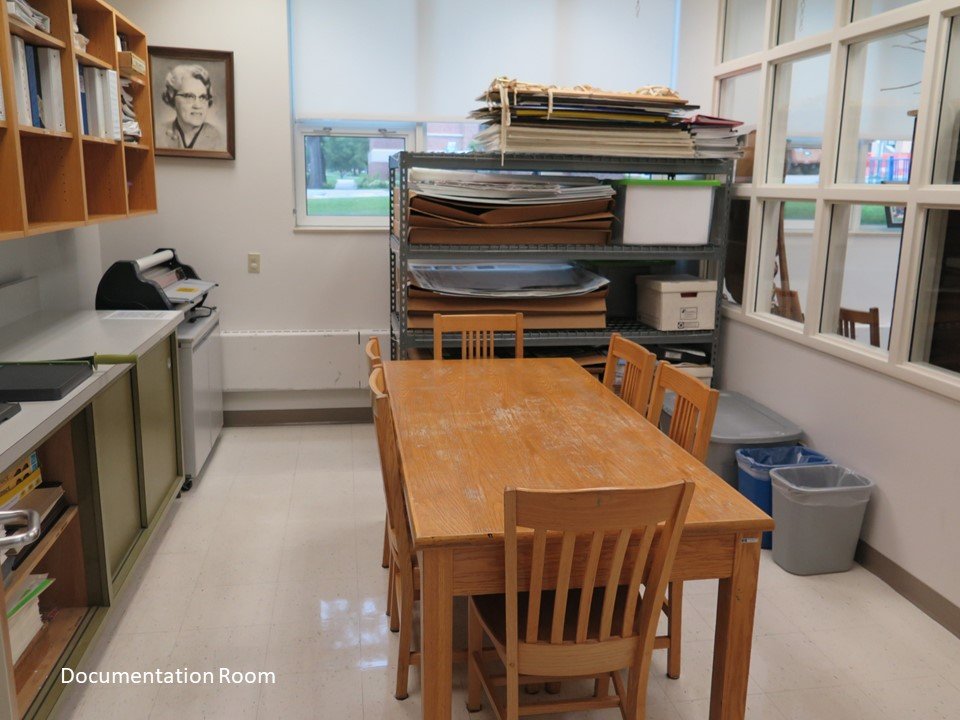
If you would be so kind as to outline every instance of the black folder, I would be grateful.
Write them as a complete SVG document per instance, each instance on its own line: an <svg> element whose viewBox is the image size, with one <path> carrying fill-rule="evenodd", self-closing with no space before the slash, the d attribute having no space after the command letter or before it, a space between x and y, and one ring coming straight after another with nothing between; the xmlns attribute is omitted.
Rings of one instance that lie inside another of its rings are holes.
<svg viewBox="0 0 960 720"><path fill-rule="evenodd" d="M52 363L48 364L0 364L0 401L12 402L55 401L61 399L92 375L92 367L86 363L62 364Z"/></svg>

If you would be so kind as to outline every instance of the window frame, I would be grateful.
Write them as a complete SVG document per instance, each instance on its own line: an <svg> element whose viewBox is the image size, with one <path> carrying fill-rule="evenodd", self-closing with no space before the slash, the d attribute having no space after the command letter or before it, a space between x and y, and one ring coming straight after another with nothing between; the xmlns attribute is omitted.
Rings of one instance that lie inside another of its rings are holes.
<svg viewBox="0 0 960 720"><path fill-rule="evenodd" d="M412 122L342 121L300 122L294 125L294 156L295 230L308 231L337 230L386 231L389 226L389 216L343 216L329 215L313 216L307 214L307 202L305 141L307 137L378 137L403 139L405 150L415 150L420 146L421 124Z"/></svg>
<svg viewBox="0 0 960 720"><path fill-rule="evenodd" d="M953 399L960 400L960 375L910 358L918 300L928 210L960 210L960 185L933 184L933 171L946 69L946 52L952 18L960 16L960 0L923 0L879 14L852 21L853 0L836 0L834 27L828 31L777 44L780 0L766 0L764 48L747 56L725 60L721 59L726 1L721 3L713 79L713 111L720 107L720 81L760 68L761 77L760 108L752 182L734 184L732 197L751 202L742 304L723 302L724 317ZM849 46L919 25L926 27L927 35L911 163L910 183L903 185L872 185L835 182ZM882 355L849 340L821 332L832 212L832 204L904 205L906 209L891 325L889 352ZM821 176L817 185L790 185L768 182L771 120L774 100L774 73L777 64L825 52L830 54ZM755 310L760 266L763 202L806 200L816 203L813 233L813 257L803 326Z"/></svg>

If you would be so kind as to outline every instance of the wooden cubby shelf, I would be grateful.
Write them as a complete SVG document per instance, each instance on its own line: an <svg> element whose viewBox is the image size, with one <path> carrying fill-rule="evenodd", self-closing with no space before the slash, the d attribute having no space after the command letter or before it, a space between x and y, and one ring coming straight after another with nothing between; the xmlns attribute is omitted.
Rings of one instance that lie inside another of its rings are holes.
<svg viewBox="0 0 960 720"><path fill-rule="evenodd" d="M34 701L51 672L55 670L66 647L71 643L90 611L89 607L60 607L22 655L14 670L18 706L22 716Z"/></svg>
<svg viewBox="0 0 960 720"><path fill-rule="evenodd" d="M9 23L10 33L19 36L28 44L43 47L53 48L62 50L66 48L66 43L51 35L38 29L27 26L14 18L10 18Z"/></svg>
<svg viewBox="0 0 960 720"><path fill-rule="evenodd" d="M54 544L61 536L69 524L77 515L77 508L73 506L67 509L60 518L56 521L36 544L25 561L15 570L11 574L6 581L5 598L8 604L16 594L22 582L30 575Z"/></svg>
<svg viewBox="0 0 960 720"><path fill-rule="evenodd" d="M32 4L51 19L49 32L38 31L10 17L5 2L0 1L0 89L6 99L7 116L0 129L0 240L31 236L157 211L151 94L140 90L149 86L149 78L133 78L133 106L144 137L136 144L83 134L77 66L114 71L120 79L117 45L117 33L125 34L129 49L145 60L149 56L146 34L103 0L32 0ZM50 130L34 127L31 117L18 116L13 69L13 35L22 38L26 44L59 49L65 123L65 130ZM72 14L76 15L78 31L90 40L83 51L74 47ZM130 154L120 147L132 147Z"/></svg>
<svg viewBox="0 0 960 720"><path fill-rule="evenodd" d="M77 58L78 63L82 65L91 66L103 69L112 69L115 67L110 63L105 61L88 53L75 49L74 52Z"/></svg>

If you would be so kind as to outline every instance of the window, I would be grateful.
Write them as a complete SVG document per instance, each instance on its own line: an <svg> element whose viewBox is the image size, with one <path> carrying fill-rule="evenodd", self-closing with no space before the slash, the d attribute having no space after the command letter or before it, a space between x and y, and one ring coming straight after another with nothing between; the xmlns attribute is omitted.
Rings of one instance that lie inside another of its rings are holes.
<svg viewBox="0 0 960 720"><path fill-rule="evenodd" d="M889 338L901 249L906 208L899 206L849 204L833 206L821 332L840 335L858 343L884 349L889 349Z"/></svg>
<svg viewBox="0 0 960 720"><path fill-rule="evenodd" d="M377 127L376 123L356 122L321 127L299 125L296 134L296 159L297 225L301 227L329 227L386 228L389 204L389 157L402 150L424 150L428 152L468 152L473 149L472 141L479 129L479 123L440 122L412 123L379 123L388 127Z"/></svg>
<svg viewBox="0 0 960 720"><path fill-rule="evenodd" d="M922 264L911 353L911 360L960 374L960 210L930 210L927 217Z"/></svg>
<svg viewBox="0 0 960 720"><path fill-rule="evenodd" d="M816 203L801 201L785 202L771 201L764 203L761 253L757 287L756 312L772 314L802 326L804 320L813 251L814 224Z"/></svg>
<svg viewBox="0 0 960 720"><path fill-rule="evenodd" d="M959 184L960 180L960 118L960 17L953 17L951 21L950 39L947 50L947 64L944 81L935 158L933 182Z"/></svg>
<svg viewBox="0 0 960 720"><path fill-rule="evenodd" d="M757 125L757 144L736 166L724 312L736 320L810 348L960 400L960 196L960 0L909 2L902 0L779 0L769 3L764 26L757 29L748 55L742 50L747 40L725 25L717 28L717 41L725 51L714 72L716 113ZM726 17L745 11L742 0L724 0Z"/></svg>
<svg viewBox="0 0 960 720"><path fill-rule="evenodd" d="M907 183L910 177L914 128L918 105L926 41L926 28L921 26L850 46L847 65L838 182L875 183Z"/></svg>
<svg viewBox="0 0 960 720"><path fill-rule="evenodd" d="M728 0L726 7L723 38L723 59L728 60L738 58L762 50L764 46L764 20L766 0Z"/></svg>
<svg viewBox="0 0 960 720"><path fill-rule="evenodd" d="M829 62L828 53L776 65L775 72L774 108L771 120L770 159L768 181L773 183L816 184L820 176L824 126L826 109Z"/></svg>
<svg viewBox="0 0 960 720"><path fill-rule="evenodd" d="M834 26L835 5L834 0L781 0L778 39L780 44L813 35L830 30Z"/></svg>

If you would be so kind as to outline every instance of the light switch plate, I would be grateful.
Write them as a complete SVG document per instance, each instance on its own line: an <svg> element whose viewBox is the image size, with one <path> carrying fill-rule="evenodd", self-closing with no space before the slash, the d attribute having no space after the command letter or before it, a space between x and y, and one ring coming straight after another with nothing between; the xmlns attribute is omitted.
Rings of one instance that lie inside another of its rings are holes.
<svg viewBox="0 0 960 720"><path fill-rule="evenodd" d="M261 265L261 254L258 252L248 253L248 273L260 273Z"/></svg>

